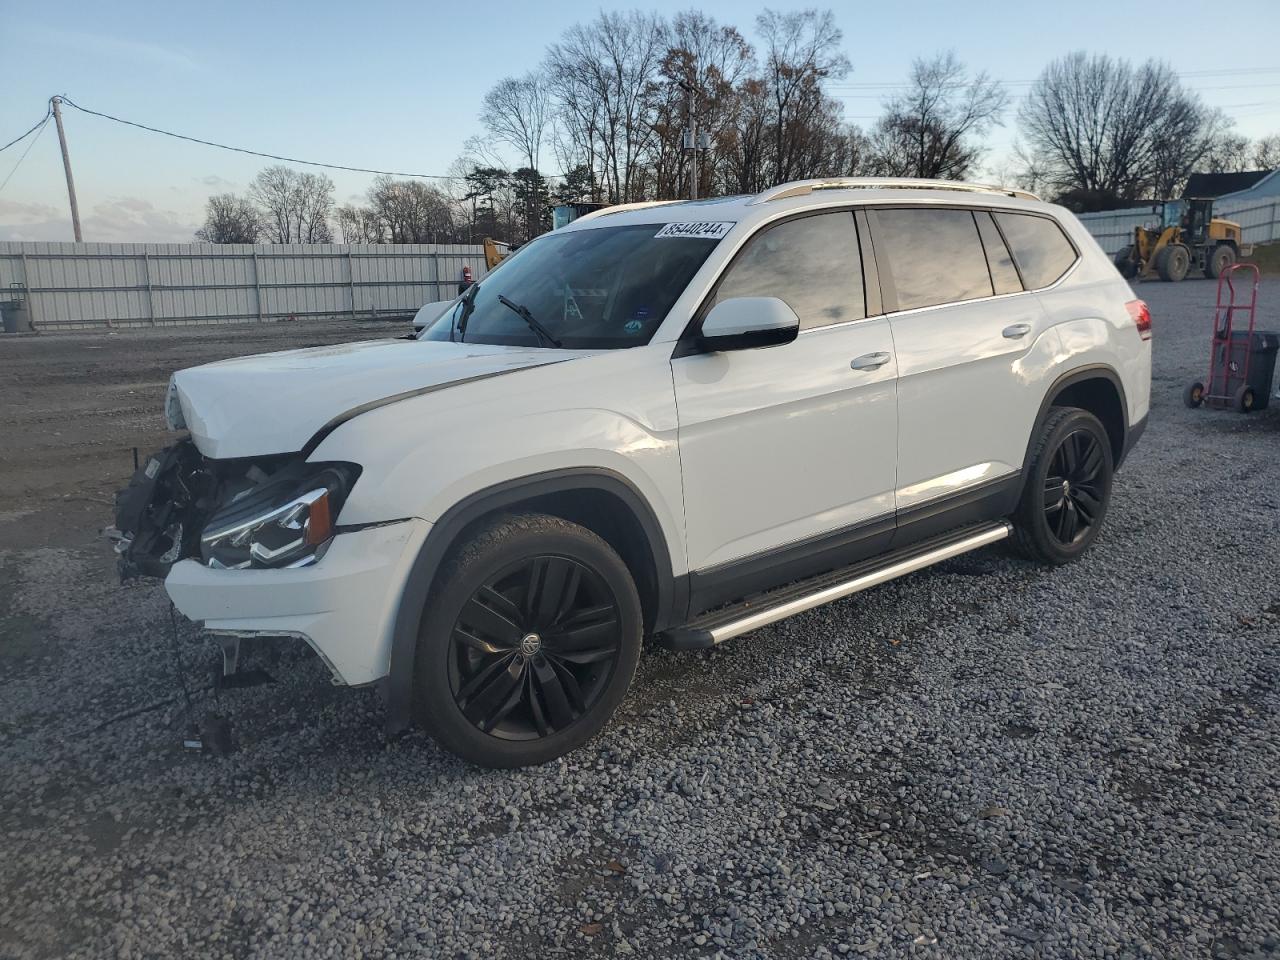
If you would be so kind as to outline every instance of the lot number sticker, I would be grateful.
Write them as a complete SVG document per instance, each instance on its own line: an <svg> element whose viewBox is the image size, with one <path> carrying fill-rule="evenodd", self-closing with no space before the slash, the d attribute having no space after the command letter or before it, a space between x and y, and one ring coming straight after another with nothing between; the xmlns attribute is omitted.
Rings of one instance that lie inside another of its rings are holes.
<svg viewBox="0 0 1280 960"><path fill-rule="evenodd" d="M719 239L726 235L733 226L734 222L707 222L690 222L668 223L655 234L655 238L669 238L673 237L684 238Z"/></svg>

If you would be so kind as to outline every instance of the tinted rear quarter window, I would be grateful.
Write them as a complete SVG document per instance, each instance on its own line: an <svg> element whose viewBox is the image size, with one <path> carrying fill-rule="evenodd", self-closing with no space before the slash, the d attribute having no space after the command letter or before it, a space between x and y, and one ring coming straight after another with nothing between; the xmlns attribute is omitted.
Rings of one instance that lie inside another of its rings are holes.
<svg viewBox="0 0 1280 960"><path fill-rule="evenodd" d="M993 286L973 213L968 210L917 208L913 209L884 209L876 211L875 245L878 259L882 251L888 260L897 294L898 309L904 310L992 296Z"/></svg>
<svg viewBox="0 0 1280 960"><path fill-rule="evenodd" d="M787 303L799 317L801 330L863 318L865 314L863 282L857 234L852 212L843 211L802 217L767 227L751 238L729 268L716 293L715 302L742 297L777 297Z"/></svg>
<svg viewBox="0 0 1280 960"><path fill-rule="evenodd" d="M998 212L993 215L1007 240L1027 288L1038 289L1051 285L1064 275L1077 258L1076 251L1058 224L1048 217Z"/></svg>

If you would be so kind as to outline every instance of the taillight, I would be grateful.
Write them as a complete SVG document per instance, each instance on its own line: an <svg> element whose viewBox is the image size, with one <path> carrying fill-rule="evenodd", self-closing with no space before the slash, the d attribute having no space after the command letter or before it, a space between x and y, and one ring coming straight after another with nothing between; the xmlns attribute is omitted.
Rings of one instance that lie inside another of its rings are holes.
<svg viewBox="0 0 1280 960"><path fill-rule="evenodd" d="M1148 305L1142 300L1134 300L1126 303L1126 308L1131 318L1134 322L1142 340L1152 340L1152 318Z"/></svg>

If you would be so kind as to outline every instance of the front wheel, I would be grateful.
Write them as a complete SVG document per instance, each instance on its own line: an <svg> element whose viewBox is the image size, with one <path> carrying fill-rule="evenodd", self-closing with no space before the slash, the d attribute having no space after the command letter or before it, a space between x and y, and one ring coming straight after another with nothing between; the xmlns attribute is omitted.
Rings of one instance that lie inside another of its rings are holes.
<svg viewBox="0 0 1280 960"><path fill-rule="evenodd" d="M1133 279L1138 275L1139 266L1134 254L1133 245L1128 245L1120 250L1114 257L1114 263L1121 275L1126 279Z"/></svg>
<svg viewBox="0 0 1280 960"><path fill-rule="evenodd" d="M1070 562L1086 551L1096 538L1107 513L1112 485L1113 459L1109 437L1102 423L1093 414L1075 407L1054 407L1036 437L1031 454L1031 464L1018 508L1014 515L1014 543L1027 558L1054 565Z"/></svg>
<svg viewBox="0 0 1280 960"><path fill-rule="evenodd" d="M1184 404L1188 407L1194 409L1200 407L1204 400L1204 384L1198 380L1189 385L1184 391L1183 398Z"/></svg>
<svg viewBox="0 0 1280 960"><path fill-rule="evenodd" d="M599 732L622 701L638 664L643 622L640 602L628 568L610 546L590 530L560 518L536 513L501 517L481 529L455 553L432 592L422 623L415 656L415 708L419 721L442 746L466 760L482 766L502 768L541 764L571 751Z"/></svg>
<svg viewBox="0 0 1280 960"><path fill-rule="evenodd" d="M1156 255L1156 268L1162 280L1169 282L1178 282L1185 278L1190 266L1190 254L1188 248L1181 244L1169 244Z"/></svg>

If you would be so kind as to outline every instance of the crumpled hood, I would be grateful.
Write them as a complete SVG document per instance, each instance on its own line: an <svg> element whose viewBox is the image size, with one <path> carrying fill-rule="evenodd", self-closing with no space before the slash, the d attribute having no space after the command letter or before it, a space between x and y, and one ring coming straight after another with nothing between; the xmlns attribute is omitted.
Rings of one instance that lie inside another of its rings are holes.
<svg viewBox="0 0 1280 960"><path fill-rule="evenodd" d="M394 339L327 346L235 358L186 369L175 373L171 385L197 448L208 458L229 459L300 451L328 423L366 405L440 386L583 356L583 352L506 346Z"/></svg>

